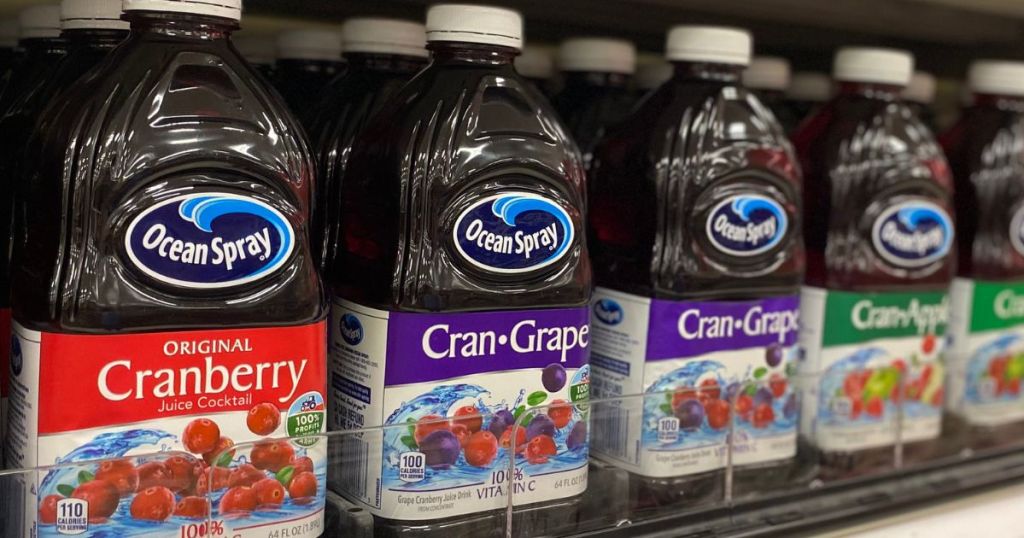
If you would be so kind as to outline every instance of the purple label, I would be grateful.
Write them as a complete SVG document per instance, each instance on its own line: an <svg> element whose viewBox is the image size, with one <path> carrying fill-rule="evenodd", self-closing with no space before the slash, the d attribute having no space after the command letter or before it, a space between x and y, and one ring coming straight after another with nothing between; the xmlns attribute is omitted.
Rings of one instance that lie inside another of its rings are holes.
<svg viewBox="0 0 1024 538"><path fill-rule="evenodd" d="M791 345L795 343L798 331L799 301L797 296L782 297L752 301L718 302L702 302L651 300L648 335L647 360L662 360L700 356L711 352L724 351L767 346L771 344Z"/></svg>
<svg viewBox="0 0 1024 538"><path fill-rule="evenodd" d="M590 340L588 308L581 307L565 309L436 314L390 313L387 340L388 352L385 385L426 382L496 371L545 367L556 363L567 369L581 367L587 363Z"/></svg>

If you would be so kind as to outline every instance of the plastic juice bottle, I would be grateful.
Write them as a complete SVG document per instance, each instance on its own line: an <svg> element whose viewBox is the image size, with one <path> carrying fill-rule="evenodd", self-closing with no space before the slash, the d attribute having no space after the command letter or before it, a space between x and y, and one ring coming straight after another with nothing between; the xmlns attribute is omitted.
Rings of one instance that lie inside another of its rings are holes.
<svg viewBox="0 0 1024 538"><path fill-rule="evenodd" d="M13 67L19 55L19 42L20 26L17 19L8 19L0 21L0 74L6 74L8 70Z"/></svg>
<svg viewBox="0 0 1024 538"><path fill-rule="evenodd" d="M936 91L936 80L934 76L927 72L916 71L912 76L910 81L900 96L920 120L934 132L936 119L933 107Z"/></svg>
<svg viewBox="0 0 1024 538"><path fill-rule="evenodd" d="M587 475L587 424L580 403L587 398L589 386L589 330L587 304L591 290L590 266L584 237L584 174L578 150L544 97L514 70L513 60L521 45L521 17L514 10L468 5L437 5L428 10L426 27L431 63L383 106L355 143L344 179L341 257L326 277L335 294L331 327L332 427L342 429L383 425L392 427L381 436L350 440L351 459L371 449L366 469L350 464L340 490L375 514L381 527L399 533L482 535L503 531L493 512L507 507L509 488L498 487L512 456L521 475L514 500L525 508L517 525L528 535L544 534L560 523L573 524ZM458 420L437 425L438 418L479 415L483 418ZM511 439L516 420L525 425Z"/></svg>
<svg viewBox="0 0 1024 538"><path fill-rule="evenodd" d="M733 464L764 469L791 464L797 449L797 399L790 377L795 371L799 287L805 267L800 224L800 177L793 149L769 110L740 83L741 73L750 60L751 37L742 29L681 25L668 32L667 57L674 65L673 77L641 102L628 120L610 128L595 152L589 185L591 243L597 286L593 303L593 376L595 397L646 394L644 401L624 402L618 411L606 403L602 419L595 418L594 454L631 472L631 500L638 510L678 503L690 503L719 493L728 456L727 436L730 417L737 417Z"/></svg>
<svg viewBox="0 0 1024 538"><path fill-rule="evenodd" d="M8 441L8 464L19 467L145 454L163 450L187 451L221 468L248 460L266 480L288 481L287 495L273 513L243 513L255 493L201 480L217 473L190 467L175 472L175 484L136 491L138 471L131 460L93 467L83 474L74 468L49 473L31 486L30 515L60 494L85 518L35 526L41 537L71 530L114 536L133 534L144 524L146 536L179 537L197 522L169 515L178 502L210 488L214 518L228 537L256 524L264 530L322 527L326 473L325 440L271 441L265 438L320 434L325 423L326 305L306 235L313 165L296 120L228 41L242 14L240 1L126 0L123 6L132 34L98 67L50 105L29 145L25 203L33 208L26 218L27 248L14 253L12 299L14 315L12 425ZM294 472L293 461L310 456L314 471ZM235 443L260 442L244 455L226 451Z"/></svg>
<svg viewBox="0 0 1024 538"><path fill-rule="evenodd" d="M1020 387L1024 372L1024 270L1024 175L1020 166L1024 140L1024 63L986 60L973 63L969 71L968 84L975 97L956 124L940 138L954 176L959 256L958 278L954 280L951 295L948 420L952 430L967 434L969 445L976 448L1020 442L1024 437L1024 403Z"/></svg>
<svg viewBox="0 0 1024 538"><path fill-rule="evenodd" d="M275 80L275 63L277 59L277 44L271 36L251 35L234 36L232 41L239 52L247 61L255 67L258 72L269 80Z"/></svg>
<svg viewBox="0 0 1024 538"><path fill-rule="evenodd" d="M952 213L952 179L941 150L929 130L898 97L911 76L913 59L909 53L891 49L843 48L835 55L834 74L839 86L838 94L803 124L794 137L805 175L805 236L808 251L807 280L801 296L802 321L801 344L805 357L801 364L802 377L808 386L803 399L802 434L820 454L824 476L867 474L878 467L893 465L898 441L908 453L940 435L944 374L940 358L949 310L948 289L955 271L955 249Z"/></svg>
<svg viewBox="0 0 1024 538"><path fill-rule="evenodd" d="M0 114L4 113L23 92L45 80L52 71L57 62L66 52L66 43L61 37L60 8L58 4L46 4L27 7L19 13L20 34L19 47L23 50L22 57L10 71L0 94Z"/></svg>
<svg viewBox="0 0 1024 538"><path fill-rule="evenodd" d="M319 102L321 93L334 78L344 71L344 63L342 56L342 38L340 32L325 30L304 29L284 32L277 38L277 61L275 67L274 84L288 105L304 125L308 125L315 113L314 109Z"/></svg>
<svg viewBox="0 0 1024 538"><path fill-rule="evenodd" d="M558 64L563 76L563 87L552 99L552 104L572 134L583 154L585 164L589 163L592 150L603 128L622 119L628 115L634 100L630 86L636 63L636 54L634 45L628 41L605 38L575 38L562 42L558 54Z"/></svg>
<svg viewBox="0 0 1024 538"><path fill-rule="evenodd" d="M516 69L522 77L532 83L544 95L550 96L551 80L554 74L554 64L551 51L549 47L533 45L527 45L523 49L521 54L515 58L514 63Z"/></svg>
<svg viewBox="0 0 1024 538"><path fill-rule="evenodd" d="M788 60L778 57L761 56L753 58L750 64L744 72L742 78L744 86L753 91L762 103L769 108L787 133L791 132L802 118L797 116L793 109L786 103L785 92L789 86L790 80L790 68Z"/></svg>
<svg viewBox="0 0 1024 538"><path fill-rule="evenodd" d="M674 69L672 64L668 62L661 56L645 53L638 54L637 65L637 70L635 78L635 97L637 101L649 94L654 90L658 88L673 76Z"/></svg>
<svg viewBox="0 0 1024 538"><path fill-rule="evenodd" d="M328 85L309 132L317 148L318 165L317 206L314 213L313 244L321 267L324 271L336 259L339 248L341 199L345 192L342 184L346 166L354 142L369 119L393 94L426 65L425 31L423 24L392 19L372 18L348 19L343 26L345 56L348 66L345 72Z"/></svg>
<svg viewBox="0 0 1024 538"><path fill-rule="evenodd" d="M819 107L830 99L834 93L833 82L829 76L823 73L811 72L797 72L792 75L789 86L785 94L787 104L792 109L793 113L798 119L798 123L809 117Z"/></svg>

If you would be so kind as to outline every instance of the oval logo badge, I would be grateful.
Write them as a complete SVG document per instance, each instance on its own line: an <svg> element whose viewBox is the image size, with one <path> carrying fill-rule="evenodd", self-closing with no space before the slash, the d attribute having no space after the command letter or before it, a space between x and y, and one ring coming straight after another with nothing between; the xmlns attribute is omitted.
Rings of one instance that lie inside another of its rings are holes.
<svg viewBox="0 0 1024 538"><path fill-rule="evenodd" d="M788 217L783 206L773 199L766 196L754 194L746 194L733 196L719 203L710 211L706 226L707 237L715 248L726 254L741 257L750 257L769 251L781 243L787 232L788 226Z"/></svg>
<svg viewBox="0 0 1024 538"><path fill-rule="evenodd" d="M351 313L347 313L342 316L340 321L339 330L344 341L350 345L354 346L359 344L363 339L363 328L358 318Z"/></svg>
<svg viewBox="0 0 1024 538"><path fill-rule="evenodd" d="M167 200L145 210L130 223L125 238L126 252L131 261L140 271L161 282L184 288L213 289L227 288L253 282L272 274L286 263L295 247L295 234L287 220L280 212L263 202L247 197L233 194L208 192L183 195Z"/></svg>
<svg viewBox="0 0 1024 538"><path fill-rule="evenodd" d="M482 199L463 211L456 220L453 232L453 239L458 252L466 261L479 268L493 273L512 274L530 272L552 264L567 254L574 239L574 228L568 213L557 203L539 195L525 192L509 192Z"/></svg>
<svg viewBox="0 0 1024 538"><path fill-rule="evenodd" d="M916 200L897 204L884 210L874 223L872 231L872 240L879 255L888 262L898 267L907 268L918 268L926 266L944 257L951 249L954 231L951 218L942 208L931 202Z"/></svg>
<svg viewBox="0 0 1024 538"><path fill-rule="evenodd" d="M593 309L594 316L602 323L608 325L616 325L623 322L624 312L621 306L614 300L608 298L604 298L595 302Z"/></svg>
<svg viewBox="0 0 1024 538"><path fill-rule="evenodd" d="M1016 211L1011 221L1009 235L1011 242L1016 251L1024 257L1024 207L1022 207Z"/></svg>

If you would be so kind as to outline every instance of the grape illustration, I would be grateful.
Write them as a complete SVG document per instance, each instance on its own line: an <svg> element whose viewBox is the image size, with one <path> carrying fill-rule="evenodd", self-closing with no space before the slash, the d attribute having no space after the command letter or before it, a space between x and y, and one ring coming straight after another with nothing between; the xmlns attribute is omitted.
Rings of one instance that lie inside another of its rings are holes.
<svg viewBox="0 0 1024 538"><path fill-rule="evenodd" d="M553 438L555 434L555 427L553 422L547 415L537 414L530 422L526 429L526 437L528 442L538 435L546 435Z"/></svg>
<svg viewBox="0 0 1024 538"><path fill-rule="evenodd" d="M567 377L565 369L559 363L552 363L543 369L542 374L542 383L545 389L549 392L556 392L562 389L566 383Z"/></svg>
<svg viewBox="0 0 1024 538"><path fill-rule="evenodd" d="M571 451L581 447L585 446L587 438L587 430L585 422L577 422L572 428L566 440L566 445Z"/></svg>
<svg viewBox="0 0 1024 538"><path fill-rule="evenodd" d="M680 423L680 428L684 430L697 430L703 422L704 418L704 409L699 401L691 399L682 402L675 411L675 413Z"/></svg>
<svg viewBox="0 0 1024 538"><path fill-rule="evenodd" d="M426 465L432 468L436 468L443 469L455 464L461 451L461 447L457 438L451 431L445 430L437 430L426 436L420 444L420 449L425 455Z"/></svg>
<svg viewBox="0 0 1024 538"><path fill-rule="evenodd" d="M766 349L766 354L765 358L767 365L773 368L781 364L783 357L783 350L780 344L776 343L772 343Z"/></svg>

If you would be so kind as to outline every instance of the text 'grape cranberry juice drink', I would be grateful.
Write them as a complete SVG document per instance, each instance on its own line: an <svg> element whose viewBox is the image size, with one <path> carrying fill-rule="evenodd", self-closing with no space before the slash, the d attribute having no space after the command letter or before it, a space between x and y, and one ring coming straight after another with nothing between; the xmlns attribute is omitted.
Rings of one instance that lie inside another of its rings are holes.
<svg viewBox="0 0 1024 538"><path fill-rule="evenodd" d="M511 494L519 505L552 501L552 517L574 516L576 501L566 500L585 491L587 471L587 425L584 404L589 390L587 301L592 287L583 226L584 178L579 153L546 101L511 65L521 45L521 17L514 11L480 6L438 5L427 11L427 36L432 62L375 115L356 144L345 175L342 260L328 276L335 294L331 326L331 427L345 429L379 425L393 426L380 437L368 436L368 469L351 464L342 491L383 519L421 522L504 509ZM478 532L499 532L492 512L480 518ZM478 412L483 420L435 422ZM510 457L515 459L516 478L505 482ZM510 440L517 419L525 426ZM420 523L422 529L452 532Z"/></svg>
<svg viewBox="0 0 1024 538"><path fill-rule="evenodd" d="M552 99L553 105L574 138L583 154L585 164L589 163L592 151L604 126L618 122L627 116L632 107L634 99L630 86L636 63L635 45L627 41L604 38L574 38L561 43L558 54L558 64L563 76L563 87Z"/></svg>
<svg viewBox="0 0 1024 538"><path fill-rule="evenodd" d="M777 120L782 126L785 132L789 133L796 127L800 119L794 111L786 102L785 92L789 86L790 80L790 69L789 62L780 57L759 56L752 59L751 63L744 72L742 78L744 86L754 92L762 103L771 110Z"/></svg>
<svg viewBox="0 0 1024 538"><path fill-rule="evenodd" d="M399 20L375 18L356 18L345 21L342 32L347 66L345 72L330 83L323 93L323 98L311 122L310 135L317 149L318 170L312 242L321 267L324 271L335 261L340 246L340 210L345 190L342 185L347 161L350 156L353 144L371 116L416 73L426 65L425 30L423 24Z"/></svg>
<svg viewBox="0 0 1024 538"><path fill-rule="evenodd" d="M945 159L931 132L898 97L911 76L913 59L909 53L887 49L849 48L838 51L834 67L839 93L803 124L794 137L805 174L805 236L808 252L807 281L801 297L802 378L810 385L803 398L802 434L820 453L824 474L841 475L869 472L873 467L893 465L894 444L933 440L940 434L944 371L939 359L949 311L947 291L955 269L955 250L951 199L952 181Z"/></svg>
<svg viewBox="0 0 1024 538"><path fill-rule="evenodd" d="M791 146L770 112L740 82L741 72L750 60L751 38L745 30L684 25L670 30L666 54L675 67L674 77L646 98L628 120L611 128L596 150L590 183L590 226L597 289L593 304L593 378L595 394L602 398L647 393L647 398L623 404L620 413L595 419L594 455L633 472L631 497L638 509L710 496L718 491L727 462L730 400L736 402L736 437L732 460L736 465L782 465L795 456L797 444L797 398L789 379L795 370L799 287L804 267L800 225L800 176Z"/></svg>
<svg viewBox="0 0 1024 538"><path fill-rule="evenodd" d="M968 84L975 97L958 122L940 139L954 175L959 256L958 277L953 283L951 298L948 404L947 423L959 432L968 434L971 446L980 447L1017 442L1024 440L1024 396L1020 390L1024 371L1024 169L1021 162L1024 150L1024 62L977 61L969 69Z"/></svg>
<svg viewBox="0 0 1024 538"><path fill-rule="evenodd" d="M325 440L272 441L265 438L319 434L325 422L325 304L306 236L312 164L295 119L228 42L241 14L241 2L129 0L123 4L132 33L105 61L47 108L47 130L33 134L26 162L36 163L25 178L26 248L14 253L12 300L15 320L12 369L14 419L8 439L8 463L18 468L169 451L188 452L223 472L245 457L258 481L278 482L289 490L256 508L257 492L246 484L229 484L212 470L187 467L174 481L142 488L141 470L129 459L81 468L63 467L40 476L26 509L37 534L130 535L144 525L147 536L177 537L193 532L210 509L181 513L176 506L212 506L212 519L230 536L265 536L275 528L303 528L314 536L322 526L326 471ZM253 450L225 451L235 443L259 442Z"/></svg>
<svg viewBox="0 0 1024 538"><path fill-rule="evenodd" d="M307 126L312 121L316 106L320 100L321 93L334 78L343 72L345 66L342 56L342 38L340 32L328 30L305 29L288 31L280 35L277 40L277 61L275 66L273 83L295 115Z"/></svg>

